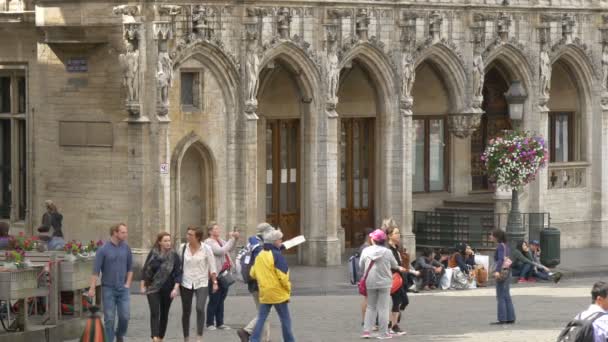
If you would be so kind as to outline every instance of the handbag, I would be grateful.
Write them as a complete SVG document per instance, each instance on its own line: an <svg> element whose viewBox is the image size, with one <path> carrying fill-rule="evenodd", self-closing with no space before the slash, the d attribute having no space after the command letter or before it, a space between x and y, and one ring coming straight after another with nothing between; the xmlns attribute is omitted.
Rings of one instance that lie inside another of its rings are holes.
<svg viewBox="0 0 608 342"><path fill-rule="evenodd" d="M394 272L392 276L392 282L391 289L390 293L393 294L395 293L402 288L403 284L403 279L399 273L398 272Z"/></svg>
<svg viewBox="0 0 608 342"><path fill-rule="evenodd" d="M367 296L367 293L366 280L370 270L374 264L374 262L376 261L372 260L363 278L359 281L358 285L359 293L364 296Z"/></svg>
<svg viewBox="0 0 608 342"><path fill-rule="evenodd" d="M220 272L217 278L219 286L225 289L229 288L231 285L235 283L235 280L232 274L229 269L228 270L224 270Z"/></svg>

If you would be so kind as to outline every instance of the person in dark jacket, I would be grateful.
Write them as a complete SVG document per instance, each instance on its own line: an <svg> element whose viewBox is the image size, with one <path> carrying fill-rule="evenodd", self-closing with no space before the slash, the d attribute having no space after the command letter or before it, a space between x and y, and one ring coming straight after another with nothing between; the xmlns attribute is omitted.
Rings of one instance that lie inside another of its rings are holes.
<svg viewBox="0 0 608 342"><path fill-rule="evenodd" d="M151 337L153 341L163 341L167 327L169 310L173 299L178 295L182 276L181 263L180 257L172 248L171 235L165 231L158 234L155 244L149 253L142 269L142 277L140 288L142 293L147 295L150 311L150 317Z"/></svg>
<svg viewBox="0 0 608 342"><path fill-rule="evenodd" d="M421 256L417 258L415 265L415 269L420 272L420 277L422 277L422 289L425 290L433 289L437 288L439 281L441 277L445 271L444 267L439 261L435 260L434 256L434 252L428 248L424 248Z"/></svg>
<svg viewBox="0 0 608 342"><path fill-rule="evenodd" d="M510 283L511 273L509 269L505 278L501 278L501 273L505 259L510 253L506 238L505 232L499 229L495 229L492 233L490 237L493 242L497 243L496 251L494 255L495 267L494 272L494 276L496 280L497 317L497 321L490 324L511 324L515 323L515 312L510 293Z"/></svg>
<svg viewBox="0 0 608 342"><path fill-rule="evenodd" d="M475 265L475 260L473 251L469 245L465 243L460 243L455 246L455 251L450 257L448 263L448 267L451 268L457 267L464 273L468 275L472 272L469 272L474 269Z"/></svg>

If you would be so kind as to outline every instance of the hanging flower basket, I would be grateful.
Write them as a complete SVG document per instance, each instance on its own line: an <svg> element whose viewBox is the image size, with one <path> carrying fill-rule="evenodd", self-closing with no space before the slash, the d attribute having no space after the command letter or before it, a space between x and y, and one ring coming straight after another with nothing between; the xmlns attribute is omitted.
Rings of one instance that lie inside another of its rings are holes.
<svg viewBox="0 0 608 342"><path fill-rule="evenodd" d="M514 190L529 183L534 180L539 170L546 166L548 158L548 152L546 148L545 141L542 137L533 135L528 132L509 132L504 136L491 139L481 157L482 162L491 182L501 185L509 186Z"/></svg>

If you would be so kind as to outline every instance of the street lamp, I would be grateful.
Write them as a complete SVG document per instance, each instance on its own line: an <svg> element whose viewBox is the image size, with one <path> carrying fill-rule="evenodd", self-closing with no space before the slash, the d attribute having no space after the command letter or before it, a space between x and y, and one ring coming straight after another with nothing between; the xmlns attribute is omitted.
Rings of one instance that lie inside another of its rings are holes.
<svg viewBox="0 0 608 342"><path fill-rule="evenodd" d="M509 107L509 116L513 123L517 122L518 127L523 119L524 109L524 104L527 98L527 94L524 88L519 80L513 81L508 90L504 95Z"/></svg>
<svg viewBox="0 0 608 342"><path fill-rule="evenodd" d="M514 248L517 241L525 240L525 232L523 224L522 215L519 209L518 189L516 188L512 188L511 208L508 217L506 229L506 234L511 248ZM509 115L514 127L519 127L523 118L524 110L524 104L527 98L526 92L520 81L517 80L512 82L508 90L504 95L509 107Z"/></svg>

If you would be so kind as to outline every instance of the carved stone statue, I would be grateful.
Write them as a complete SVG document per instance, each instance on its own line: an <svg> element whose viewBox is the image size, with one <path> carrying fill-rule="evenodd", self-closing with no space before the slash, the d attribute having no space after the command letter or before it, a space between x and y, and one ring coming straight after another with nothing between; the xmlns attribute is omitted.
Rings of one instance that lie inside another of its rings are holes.
<svg viewBox="0 0 608 342"><path fill-rule="evenodd" d="M195 38L198 38L204 40L211 40L211 32L212 30L208 18L209 14L207 9L203 6L199 6L194 7L192 15L193 29L195 34Z"/></svg>
<svg viewBox="0 0 608 342"><path fill-rule="evenodd" d="M546 47L541 48L540 59L540 95L545 98L549 98L551 75L552 70L551 65L551 61Z"/></svg>
<svg viewBox="0 0 608 342"><path fill-rule="evenodd" d="M327 90L327 101L333 103L337 102L337 94L340 74L339 61L337 53L337 42L333 39L328 40L327 54L325 62L325 66L327 77L327 81L328 85Z"/></svg>
<svg viewBox="0 0 608 342"><path fill-rule="evenodd" d="M172 83L173 74L172 63L168 52L164 51L159 52L157 68L157 85L159 92L159 97L160 103L162 108L168 108L169 102L169 89Z"/></svg>
<svg viewBox="0 0 608 342"><path fill-rule="evenodd" d="M368 40L368 27L370 23L370 20L369 15L367 9L363 8L361 9L360 9L357 15L355 20L356 24L356 32L358 36L359 40L364 41Z"/></svg>
<svg viewBox="0 0 608 342"><path fill-rule="evenodd" d="M253 38L254 39L248 39L247 43L246 52L246 58L244 66L244 70L246 79L245 81L246 89L245 88L246 103L254 106L257 105L257 92L259 84L259 78L260 60L258 54L257 39Z"/></svg>
<svg viewBox="0 0 608 342"><path fill-rule="evenodd" d="M415 80L415 69L413 57L409 50L403 50L401 62L403 79L402 84L402 94L405 99L411 98L411 93Z"/></svg>
<svg viewBox="0 0 608 342"><path fill-rule="evenodd" d="M291 16L288 8L283 7L278 11L277 16L277 23L278 33L281 39L289 39L290 32L290 28Z"/></svg>
<svg viewBox="0 0 608 342"><path fill-rule="evenodd" d="M124 83L127 90L127 102L131 102L135 103L139 101L139 52L131 41L126 41L126 53L120 55L120 61L123 71Z"/></svg>
<svg viewBox="0 0 608 342"><path fill-rule="evenodd" d="M473 96L477 99L483 97L483 87L485 75L485 67L482 55L477 47L475 55L473 59L473 92L474 90Z"/></svg>
<svg viewBox="0 0 608 342"><path fill-rule="evenodd" d="M608 91L608 44L604 44L603 47L601 62L602 66L602 84L603 90Z"/></svg>

